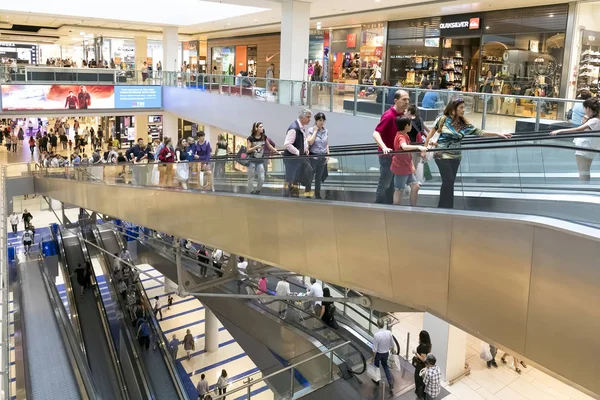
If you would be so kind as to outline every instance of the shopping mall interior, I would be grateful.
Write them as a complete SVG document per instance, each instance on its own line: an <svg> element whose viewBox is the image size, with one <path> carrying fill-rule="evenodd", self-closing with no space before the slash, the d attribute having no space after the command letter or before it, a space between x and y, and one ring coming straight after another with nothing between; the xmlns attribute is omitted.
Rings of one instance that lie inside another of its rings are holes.
<svg viewBox="0 0 600 400"><path fill-rule="evenodd" d="M600 150L600 1L528 0L357 1L239 0L176 0L167 7L146 7L130 1L77 4L28 0L0 5L0 194L0 323L0 400L48 399L217 400L225 399L574 400L600 399L600 269L600 164L594 161Z"/></svg>

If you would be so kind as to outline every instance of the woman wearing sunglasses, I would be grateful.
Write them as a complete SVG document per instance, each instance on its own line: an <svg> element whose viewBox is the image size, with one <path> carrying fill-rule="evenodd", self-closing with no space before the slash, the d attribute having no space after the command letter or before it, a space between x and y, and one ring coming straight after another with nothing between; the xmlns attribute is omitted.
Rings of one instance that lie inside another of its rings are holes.
<svg viewBox="0 0 600 400"><path fill-rule="evenodd" d="M464 99L459 98L449 103L445 109L444 114L435 121L434 126L430 131L425 142L425 147L430 145L447 150L435 152L434 157L439 170L442 182L438 207L441 208L453 208L454 202L454 185L456 177L460 164L462 155L460 149L461 142L464 137L468 135L498 137L507 139L512 137L512 133L498 133L486 132L472 125L464 116L466 108ZM437 140L433 139L435 134L439 133Z"/></svg>

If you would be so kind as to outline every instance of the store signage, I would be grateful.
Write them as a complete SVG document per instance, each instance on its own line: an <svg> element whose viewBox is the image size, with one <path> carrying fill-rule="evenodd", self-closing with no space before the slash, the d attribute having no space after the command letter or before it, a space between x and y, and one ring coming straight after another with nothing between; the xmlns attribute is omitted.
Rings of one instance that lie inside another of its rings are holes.
<svg viewBox="0 0 600 400"><path fill-rule="evenodd" d="M111 85L1 85L2 110L6 111L17 110L67 110L71 111L93 109L139 109L162 108L162 90L161 86L142 85L136 86L119 85L115 86Z"/></svg>
<svg viewBox="0 0 600 400"><path fill-rule="evenodd" d="M352 34L347 34L346 39L346 47L349 48L356 48L356 41L357 35L354 33L350 33Z"/></svg>
<svg viewBox="0 0 600 400"><path fill-rule="evenodd" d="M458 34L471 33L481 30L482 20L480 16L464 15L449 16L443 17L439 27L443 34L449 34L454 35Z"/></svg>

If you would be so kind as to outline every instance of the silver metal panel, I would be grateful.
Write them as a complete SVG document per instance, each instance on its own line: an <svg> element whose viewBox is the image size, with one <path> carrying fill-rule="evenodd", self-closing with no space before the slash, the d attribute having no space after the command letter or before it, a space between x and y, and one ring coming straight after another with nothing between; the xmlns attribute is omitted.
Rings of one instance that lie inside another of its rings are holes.
<svg viewBox="0 0 600 400"><path fill-rule="evenodd" d="M531 261L531 247L535 227L520 223L496 221L492 224L485 219L455 218L452 225L452 243L450 267L449 303L447 318L461 325L476 328L477 332L486 337L491 337L519 354L524 354L528 297Z"/></svg>
<svg viewBox="0 0 600 400"><path fill-rule="evenodd" d="M340 206L335 206L334 211L337 251L340 268L341 284L347 287L352 287L362 292L369 293L378 293L380 297L393 298L393 291L389 261L385 214L383 210L364 208L362 212L356 212L356 207Z"/></svg>
<svg viewBox="0 0 600 400"><path fill-rule="evenodd" d="M600 393L600 363L596 359L600 354L600 270L598 266L598 243L564 232L536 227L533 261L533 269L529 309L526 352L528 357L534 360L548 369L559 373L566 378L585 386L596 393ZM572 352L578 353L574 358Z"/></svg>
<svg viewBox="0 0 600 400"><path fill-rule="evenodd" d="M386 212L386 224L389 256L394 294L394 299L399 303L422 309L426 306L429 311L442 317L446 316L448 296L448 282L452 217L445 215L441 215L436 218L424 218L419 214L414 214Z"/></svg>
<svg viewBox="0 0 600 400"><path fill-rule="evenodd" d="M600 331L599 269L592 268L600 257L599 230L548 218L517 215L383 206L368 204L323 202L217 193L202 193L90 183L63 179L35 178L36 192L63 201L222 249L272 265L349 287L385 300L431 311L463 329L541 366L560 379L570 379L589 391L599 393L600 349L597 338ZM421 254L413 251L414 243L427 243ZM579 344L584 353L572 349L573 342Z"/></svg>

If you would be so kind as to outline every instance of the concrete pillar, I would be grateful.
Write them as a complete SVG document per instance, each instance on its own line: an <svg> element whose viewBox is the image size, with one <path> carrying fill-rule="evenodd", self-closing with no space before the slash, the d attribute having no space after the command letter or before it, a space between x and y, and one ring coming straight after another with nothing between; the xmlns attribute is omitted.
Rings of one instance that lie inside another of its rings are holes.
<svg viewBox="0 0 600 400"><path fill-rule="evenodd" d="M175 143L178 137L178 117L171 113L165 112L163 115L162 125L163 123L163 137L166 136L172 138Z"/></svg>
<svg viewBox="0 0 600 400"><path fill-rule="evenodd" d="M207 307L205 307L205 352L214 352L218 350L219 341L218 338L219 326L218 328L219 322L215 314Z"/></svg>
<svg viewBox="0 0 600 400"><path fill-rule="evenodd" d="M293 84L280 82L278 91L279 95L280 103L285 104L295 103L300 105L300 98L302 90L302 82L306 80L307 76L310 26L310 3L291 0L284 0L281 5L282 15L281 22L280 73L280 79L298 81Z"/></svg>
<svg viewBox="0 0 600 400"><path fill-rule="evenodd" d="M144 139L144 144L148 143L148 114L135 114L135 125L136 143L139 138Z"/></svg>
<svg viewBox="0 0 600 400"><path fill-rule="evenodd" d="M467 333L428 313L425 313L424 320L424 328L430 335L433 348L432 352L435 356L437 360L437 364L441 370L443 380L447 382L460 376L464 371L466 359L467 339Z"/></svg>
<svg viewBox="0 0 600 400"><path fill-rule="evenodd" d="M178 71L180 62L179 58L178 49L178 27L163 27L163 59L162 61L163 71Z"/></svg>
<svg viewBox="0 0 600 400"><path fill-rule="evenodd" d="M144 67L143 63L147 61L148 52L147 51L147 38L143 36L136 36L134 41L135 45L135 66L137 82L138 84L142 84L142 77L141 72Z"/></svg>

